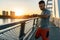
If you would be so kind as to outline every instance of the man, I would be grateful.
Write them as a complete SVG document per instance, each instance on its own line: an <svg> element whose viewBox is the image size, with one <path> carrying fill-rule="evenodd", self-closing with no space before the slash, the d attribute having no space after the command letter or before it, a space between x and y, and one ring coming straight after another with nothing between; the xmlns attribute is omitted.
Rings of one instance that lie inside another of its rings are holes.
<svg viewBox="0 0 60 40"><path fill-rule="evenodd" d="M43 40L49 40L49 27L48 29L49 23L50 15L50 11L45 8L45 2L44 1L40 1L39 3L39 7L42 11L41 15L37 16L41 18L41 22L40 23L41 27L39 28L38 29L36 33L35 38L38 39L41 35L42 39Z"/></svg>

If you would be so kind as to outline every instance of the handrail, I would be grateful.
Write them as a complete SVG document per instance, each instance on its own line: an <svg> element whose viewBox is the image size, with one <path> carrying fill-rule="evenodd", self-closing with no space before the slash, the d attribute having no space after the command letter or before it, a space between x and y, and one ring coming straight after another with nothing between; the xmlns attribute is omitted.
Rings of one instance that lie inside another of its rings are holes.
<svg viewBox="0 0 60 40"><path fill-rule="evenodd" d="M7 29L0 30L0 34L8 31L17 27L18 27L17 24L16 26L9 28L5 28Z"/></svg>
<svg viewBox="0 0 60 40"><path fill-rule="evenodd" d="M25 30L25 26L26 22L30 20L34 20L32 27L33 26L31 29L33 30L34 26L35 25L37 25L37 23L35 24L35 19L38 19L38 17L34 17L36 18L30 18L22 21L11 23L3 25L0 25L0 34L2 34L6 32L16 28L21 26L20 33L20 34L19 38L20 40L24 40L22 39L24 38L20 39L20 36L21 37L25 35L24 30ZM26 34L31 30L29 29L27 33ZM37 20L37 22L38 22L38 21Z"/></svg>
<svg viewBox="0 0 60 40"><path fill-rule="evenodd" d="M7 25L9 27L13 26L17 24L21 24L20 23L28 21L39 17L34 17L36 18L30 18L22 21L11 23L3 25L0 25L0 30L5 29L3 28L7 28Z"/></svg>

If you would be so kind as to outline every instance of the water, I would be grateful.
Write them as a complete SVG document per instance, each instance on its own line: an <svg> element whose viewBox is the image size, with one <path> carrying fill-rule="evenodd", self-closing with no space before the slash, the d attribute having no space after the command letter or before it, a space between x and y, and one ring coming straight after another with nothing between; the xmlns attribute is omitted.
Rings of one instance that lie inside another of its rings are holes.
<svg viewBox="0 0 60 40"><path fill-rule="evenodd" d="M9 23L21 21L26 19L0 19L0 25L8 24Z"/></svg>

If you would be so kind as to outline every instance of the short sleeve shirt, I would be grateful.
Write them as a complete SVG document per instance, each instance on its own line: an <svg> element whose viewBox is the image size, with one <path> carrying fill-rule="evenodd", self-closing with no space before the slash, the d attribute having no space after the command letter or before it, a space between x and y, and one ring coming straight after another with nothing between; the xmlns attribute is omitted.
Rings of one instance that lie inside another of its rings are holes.
<svg viewBox="0 0 60 40"><path fill-rule="evenodd" d="M46 9L42 11L41 15L48 15L48 18L41 18L40 24L41 26L41 28L48 28L49 24L50 15L51 15L50 11Z"/></svg>

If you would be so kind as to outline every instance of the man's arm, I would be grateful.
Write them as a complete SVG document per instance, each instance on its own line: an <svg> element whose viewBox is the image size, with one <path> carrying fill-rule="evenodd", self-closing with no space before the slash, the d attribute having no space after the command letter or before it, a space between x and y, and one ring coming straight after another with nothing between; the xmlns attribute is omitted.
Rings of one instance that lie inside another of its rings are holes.
<svg viewBox="0 0 60 40"><path fill-rule="evenodd" d="M48 18L50 16L48 15L38 15L38 17L43 18Z"/></svg>

